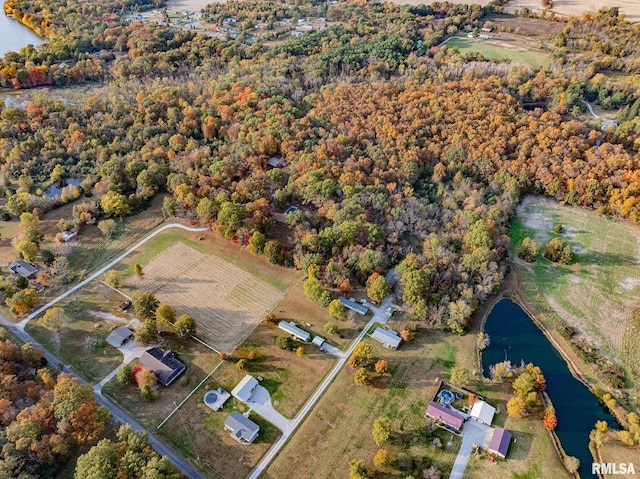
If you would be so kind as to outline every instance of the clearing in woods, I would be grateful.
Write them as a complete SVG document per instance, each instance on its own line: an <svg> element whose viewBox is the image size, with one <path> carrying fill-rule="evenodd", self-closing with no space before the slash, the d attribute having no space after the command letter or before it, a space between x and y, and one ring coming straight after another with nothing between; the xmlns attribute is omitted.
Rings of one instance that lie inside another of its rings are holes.
<svg viewBox="0 0 640 479"><path fill-rule="evenodd" d="M538 68L540 66L545 67L550 64L550 57L545 53L541 51L529 51L516 37L498 33L492 33L493 38L489 40L484 40L476 38L457 37L453 38L445 44L449 47L455 47L462 53L480 53L487 59L506 59L516 63L528 64Z"/></svg>
<svg viewBox="0 0 640 479"><path fill-rule="evenodd" d="M512 242L512 258L516 257L515 250L525 236L536 240L542 253L545 244L554 236L561 237L572 246L575 256L573 264L566 266L552 263L540 255L536 263L529 265L519 262L523 283L523 292L527 300L553 328L565 322L576 329L609 357L619 362L628 359L623 351L623 338L627 327L630 309L638 303L637 299L640 292L640 243L637 227L631 224L613 221L590 210L561 205L551 200L537 197L526 197L518 208L510 234ZM557 235L551 232L555 224L562 224L564 232Z"/></svg>
<svg viewBox="0 0 640 479"><path fill-rule="evenodd" d="M205 254L180 241L174 244L159 254L143 267L144 274L142 279L132 278L128 281L140 290L154 292L159 301L171 305L176 311L178 315L187 314L195 318L197 322L198 337L219 351L233 351L252 331L283 296L283 292L271 284L232 264L217 256Z"/></svg>

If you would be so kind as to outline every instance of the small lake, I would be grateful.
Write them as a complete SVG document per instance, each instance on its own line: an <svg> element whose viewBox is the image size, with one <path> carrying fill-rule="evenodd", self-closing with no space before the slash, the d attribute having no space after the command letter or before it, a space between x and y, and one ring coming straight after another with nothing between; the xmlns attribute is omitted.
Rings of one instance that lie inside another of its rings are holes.
<svg viewBox="0 0 640 479"><path fill-rule="evenodd" d="M7 17L0 7L0 57L4 57L5 54L10 51L18 51L22 48L30 44L36 46L45 42L33 32L19 22Z"/></svg>
<svg viewBox="0 0 640 479"><path fill-rule="evenodd" d="M62 190L66 187L71 185L74 186L80 186L83 180L70 178L66 179L62 185L52 184L43 191L42 195L50 199L55 199L56 196L60 196L62 194Z"/></svg>
<svg viewBox="0 0 640 479"><path fill-rule="evenodd" d="M565 361L522 308L511 300L502 299L494 307L488 317L485 326L485 332L489 335L490 345L482 353L482 364L485 376L489 376L489 366L507 359L515 365L520 365L521 361L533 363L541 368L546 378L547 383L546 390L555 408L558 421L556 432L567 454L576 457L580 460L579 475L584 478L598 477L591 474L591 465L593 459L588 447L590 432L594 427L597 420L606 420L611 427L618 428L616 421L605 409L594 395L579 381L572 375Z"/></svg>

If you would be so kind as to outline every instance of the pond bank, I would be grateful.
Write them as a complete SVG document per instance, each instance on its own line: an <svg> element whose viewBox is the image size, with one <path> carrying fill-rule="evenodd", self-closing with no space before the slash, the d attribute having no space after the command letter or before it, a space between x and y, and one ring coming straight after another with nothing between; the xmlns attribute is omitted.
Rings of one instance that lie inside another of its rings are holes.
<svg viewBox="0 0 640 479"><path fill-rule="evenodd" d="M603 408L598 399L591 392L583 376L578 376L556 347L557 343L544 332L523 307L509 299L500 297L486 314L484 329L490 338L490 344L482 353L483 370L488 371L490 365L509 359L514 365L531 362L541 367L547 379L547 392L556 409L558 419L557 436L561 442L557 444L559 453L563 448L567 455L577 457L581 464L579 471L582 478L593 477L590 472L590 466L593 459L589 450L589 434L598 420L605 420L612 426L617 426L613 417Z"/></svg>

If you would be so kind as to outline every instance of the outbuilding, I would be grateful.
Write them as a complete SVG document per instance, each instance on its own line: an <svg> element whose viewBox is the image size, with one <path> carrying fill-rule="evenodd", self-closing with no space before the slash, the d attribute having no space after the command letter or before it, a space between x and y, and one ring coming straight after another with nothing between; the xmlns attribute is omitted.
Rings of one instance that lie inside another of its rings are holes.
<svg viewBox="0 0 640 479"><path fill-rule="evenodd" d="M393 330L392 330L379 327L371 334L371 338L376 340L384 346L389 349L396 350L402 341L402 338Z"/></svg>
<svg viewBox="0 0 640 479"><path fill-rule="evenodd" d="M315 336L312 341L313 344L321 348L325 342L325 339L319 336Z"/></svg>
<svg viewBox="0 0 640 479"><path fill-rule="evenodd" d="M128 327L120 326L111 331L106 340L109 344L116 348L120 348L125 344L131 339L132 339L134 334Z"/></svg>
<svg viewBox="0 0 640 479"><path fill-rule="evenodd" d="M256 378L255 378L250 375L246 375L231 392L231 395L245 404L250 399L255 389L258 387L259 383Z"/></svg>
<svg viewBox="0 0 640 479"><path fill-rule="evenodd" d="M477 399L473 404L470 411L469 416L474 419L488 426L490 426L496 411L494 407L484 401Z"/></svg>
<svg viewBox="0 0 640 479"><path fill-rule="evenodd" d="M494 454L499 457L504 459L506 457L512 437L512 434L508 431L500 427L496 427L489 445L488 450L490 453Z"/></svg>

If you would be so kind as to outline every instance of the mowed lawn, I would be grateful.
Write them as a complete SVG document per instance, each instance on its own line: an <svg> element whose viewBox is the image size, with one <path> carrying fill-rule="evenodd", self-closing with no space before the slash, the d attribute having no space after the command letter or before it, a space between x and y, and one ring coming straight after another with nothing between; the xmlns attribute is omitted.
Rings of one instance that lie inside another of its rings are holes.
<svg viewBox="0 0 640 479"><path fill-rule="evenodd" d="M392 466L384 474L403 477L417 473L432 462L444 473L449 474L461 440L439 429L434 435L442 442L442 448L432 446L433 437L428 434L424 415L427 405L436 392L440 380L448 376L447 372L457 361L474 373L474 339L470 336L450 338L435 332L421 331L413 342L402 345L398 351L389 351L367 338L366 342L372 345L375 358L388 360L391 375L371 386L363 387L356 386L353 380L354 371L348 366L343 369L305 421L267 471L264 477L273 478L289 477L290 471L297 471L298 477L313 478L347 477L351 459L362 459L373 470L373 457L379 448L387 449L392 457ZM392 420L394 433L390 441L380 446L376 445L372 436L373 421L380 416L387 416Z"/></svg>
<svg viewBox="0 0 640 479"><path fill-rule="evenodd" d="M561 460L555 452L550 433L544 429L542 422L537 414L533 414L526 418L521 419L511 418L506 414L506 403L513 393L511 382L499 383L501 384L489 383L476 389L485 399L498 410L494 417L493 426L500 426L511 432L515 441L511 442L506 460L499 460L496 464L487 459L486 455L472 455L468 464L465 475L465 479L507 478L515 477L514 472L522 475L518 477L566 479L570 477Z"/></svg>
<svg viewBox="0 0 640 479"><path fill-rule="evenodd" d="M259 437L250 445L240 445L224 429L224 421L232 411L236 410L242 413L246 412L246 406L233 398L229 398L222 410L215 412L203 403L204 394L209 390L221 387L230 392L242 376L231 363L225 362L211 377L182 407L179 414L175 414L157 433L167 443L174 447L209 479L244 479L281 434L277 428L254 413L250 413L250 419L260 426Z"/></svg>
<svg viewBox="0 0 640 479"><path fill-rule="evenodd" d="M572 246L575 256L574 263L567 266L552 263L540 255L537 262L532 265L521 264L519 268L523 281L523 292L526 298L552 327L561 324L560 319L576 328L611 358L619 361L622 357L623 340L630 308L637 304L637 299L640 292L639 231L637 227L626 223L612 221L590 210L560 205L553 201L536 197L526 197L518 209L518 214L513 223L510 235L512 242L512 256L524 237L529 236L537 241L542 251L546 243L554 236L560 236ZM557 235L551 232L555 224L563 224L564 233Z"/></svg>
<svg viewBox="0 0 640 479"><path fill-rule="evenodd" d="M118 310L117 306L122 300L121 295L95 281L66 298L55 306L63 308L69 322L58 334L39 325L36 319L29 321L25 330L46 348L61 359L66 365L70 365L75 371L91 383L96 383L121 364L124 355L106 342L106 336L117 326L128 324L132 319Z"/></svg>
<svg viewBox="0 0 640 479"><path fill-rule="evenodd" d="M475 38L454 37L445 44L450 47L454 47L459 49L461 53L479 53L488 59L506 59L512 62L517 63L529 64L535 67L547 67L550 63L550 59L548 55L542 52L514 50L494 44L489 40L482 40Z"/></svg>

